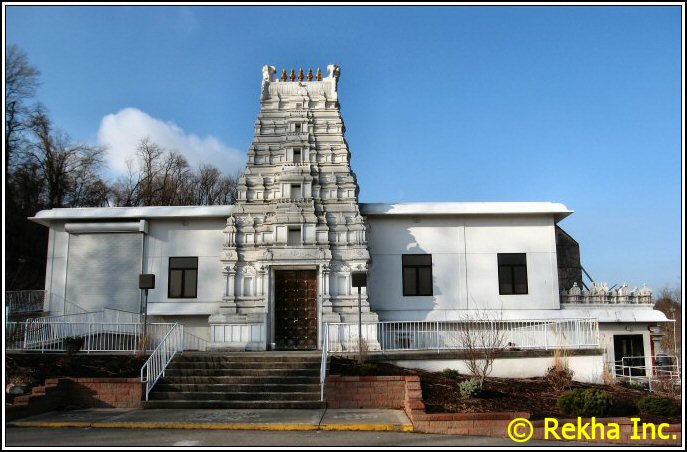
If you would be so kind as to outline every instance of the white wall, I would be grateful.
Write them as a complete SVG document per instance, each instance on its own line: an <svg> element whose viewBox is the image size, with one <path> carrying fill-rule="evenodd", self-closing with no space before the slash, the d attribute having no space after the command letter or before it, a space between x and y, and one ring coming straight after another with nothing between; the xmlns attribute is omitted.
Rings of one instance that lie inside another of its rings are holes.
<svg viewBox="0 0 687 452"><path fill-rule="evenodd" d="M381 320L455 320L460 318L461 310L559 309L554 219L551 215L455 216L411 216L369 215L368 243L372 260L370 267L368 292L372 309L378 313ZM433 296L402 296L402 254L432 254ZM528 295L499 295L497 253L527 253Z"/></svg>
<svg viewBox="0 0 687 452"><path fill-rule="evenodd" d="M547 369L552 366L554 361L554 357L516 357L512 358L498 358L494 360L490 377L513 378L524 378L541 377L545 375ZM574 371L573 380L582 382L597 383L603 383L603 355L591 355L589 356L571 356L567 358L570 369ZM453 360L404 360L392 361L395 365L408 368L422 369L430 371L441 371L447 368L454 369L464 375L471 375L464 360L455 359Z"/></svg>
<svg viewBox="0 0 687 452"><path fill-rule="evenodd" d="M148 315L208 315L213 313L221 299L223 287L221 266L219 256L222 249L223 237L222 231L225 225L226 218L189 218L185 219L169 220L148 219L148 232L144 239L144 247L143 272L156 274L156 288L149 291L148 302ZM69 235L65 230L63 222L54 222L50 228L48 248L45 290L53 294L57 306L61 306L61 301L65 294L65 285L67 276ZM183 257L185 256L198 257L198 281L197 298L181 299L168 299L168 273L169 257Z"/></svg>
<svg viewBox="0 0 687 452"><path fill-rule="evenodd" d="M222 249L223 237L222 231L225 225L226 219L196 219L150 220L145 245L144 272L156 274L156 288L149 291L148 304L148 315L208 315L214 313L221 299L223 288L222 271L219 255ZM198 257L197 298L168 298L169 257Z"/></svg>

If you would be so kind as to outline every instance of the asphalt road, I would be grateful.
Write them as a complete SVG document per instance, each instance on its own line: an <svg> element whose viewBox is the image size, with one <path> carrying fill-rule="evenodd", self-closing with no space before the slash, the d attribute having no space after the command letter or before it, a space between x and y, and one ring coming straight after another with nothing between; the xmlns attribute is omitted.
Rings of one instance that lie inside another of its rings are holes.
<svg viewBox="0 0 687 452"><path fill-rule="evenodd" d="M441 435L393 432L335 431L253 431L231 430L199 430L92 428L10 428L5 428L4 442L7 447L131 447L139 448L154 447L287 447L292 446L302 448L343 447L467 447L472 446L515 447L519 445L507 439L483 437L462 437L450 435ZM579 446L583 443L533 441L523 445L528 446L545 446L552 447Z"/></svg>

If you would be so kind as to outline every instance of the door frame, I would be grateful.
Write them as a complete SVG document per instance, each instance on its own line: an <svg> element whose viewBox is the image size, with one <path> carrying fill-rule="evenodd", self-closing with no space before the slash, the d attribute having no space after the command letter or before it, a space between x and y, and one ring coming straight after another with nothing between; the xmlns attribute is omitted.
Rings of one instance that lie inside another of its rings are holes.
<svg viewBox="0 0 687 452"><path fill-rule="evenodd" d="M307 265L274 265L270 266L269 277L270 277L269 292L268 311L267 320L268 324L267 331L267 350L276 350L271 344L275 344L275 332L276 296L275 291L276 287L276 272L280 271L297 270L314 270L316 273L316 282L317 292L316 299L317 321L317 350L321 350L321 337L322 333L321 322L322 317L321 306L322 295L321 274L321 266L316 264Z"/></svg>

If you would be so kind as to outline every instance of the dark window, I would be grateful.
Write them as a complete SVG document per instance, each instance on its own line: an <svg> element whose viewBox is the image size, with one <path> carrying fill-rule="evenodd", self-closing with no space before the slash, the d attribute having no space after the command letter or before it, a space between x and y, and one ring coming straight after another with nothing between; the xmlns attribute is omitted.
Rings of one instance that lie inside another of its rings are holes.
<svg viewBox="0 0 687 452"><path fill-rule="evenodd" d="M498 256L498 266L499 292L501 295L522 294L528 294L526 253L500 253Z"/></svg>
<svg viewBox="0 0 687 452"><path fill-rule="evenodd" d="M296 163L301 163L301 150L297 148L293 150L293 162Z"/></svg>
<svg viewBox="0 0 687 452"><path fill-rule="evenodd" d="M301 228L299 227L289 227L288 229L287 244L289 246L300 246L301 244Z"/></svg>
<svg viewBox="0 0 687 452"><path fill-rule="evenodd" d="M197 298L198 257L169 257L169 277L168 298Z"/></svg>
<svg viewBox="0 0 687 452"><path fill-rule="evenodd" d="M302 125L298 123L299 124L295 124L294 127L295 132L301 132L302 126Z"/></svg>
<svg viewBox="0 0 687 452"><path fill-rule="evenodd" d="M431 254L411 254L402 256L403 272L403 296L429 296L433 295L432 269L432 258Z"/></svg>

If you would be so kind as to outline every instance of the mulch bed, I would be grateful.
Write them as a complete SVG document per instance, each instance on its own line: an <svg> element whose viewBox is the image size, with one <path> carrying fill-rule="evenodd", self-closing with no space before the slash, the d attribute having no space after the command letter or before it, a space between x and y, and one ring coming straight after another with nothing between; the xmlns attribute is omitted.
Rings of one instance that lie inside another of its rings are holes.
<svg viewBox="0 0 687 452"><path fill-rule="evenodd" d="M531 413L531 419L535 420L547 417L564 418L573 417L562 413L558 408L556 400L568 390L556 390L543 378L486 378L484 391L476 398L462 398L457 384L471 377L462 374L454 378L447 378L440 372L432 372L398 367L388 363L377 362L360 365L354 360L333 356L330 365L330 374L347 375L420 375L424 402L428 413L449 413L525 411ZM602 389L613 395L614 407L609 417L627 417L638 416L636 402L643 397L650 394L647 390L629 388L622 385L604 385L573 382L569 389L588 388ZM655 422L681 423L681 417L663 418L640 416L642 421Z"/></svg>

